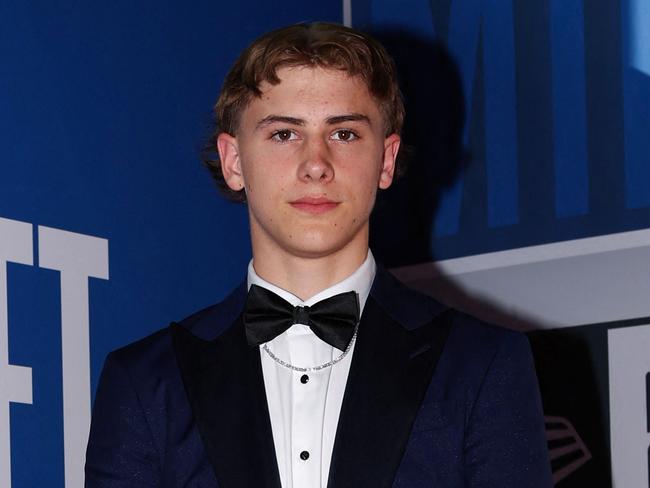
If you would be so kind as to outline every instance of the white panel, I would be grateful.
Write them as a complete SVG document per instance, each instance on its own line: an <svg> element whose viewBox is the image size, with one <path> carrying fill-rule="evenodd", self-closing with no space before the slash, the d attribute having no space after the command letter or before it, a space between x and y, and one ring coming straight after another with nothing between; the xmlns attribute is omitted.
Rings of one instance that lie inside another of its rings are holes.
<svg viewBox="0 0 650 488"><path fill-rule="evenodd" d="M342 14L343 21L343 25L350 27L352 26L352 0L342 0L343 16Z"/></svg>
<svg viewBox="0 0 650 488"><path fill-rule="evenodd" d="M442 301L490 321L520 329L564 327L650 316L650 230L638 231L511 250L409 267L393 270L397 276L411 286L434 296Z"/></svg>
<svg viewBox="0 0 650 488"><path fill-rule="evenodd" d="M648 449L650 445L650 435L647 431L647 415L646 376L650 371L650 325L612 329L608 331L609 378L610 398L610 420L612 481L615 488L635 488L648 486Z"/></svg>

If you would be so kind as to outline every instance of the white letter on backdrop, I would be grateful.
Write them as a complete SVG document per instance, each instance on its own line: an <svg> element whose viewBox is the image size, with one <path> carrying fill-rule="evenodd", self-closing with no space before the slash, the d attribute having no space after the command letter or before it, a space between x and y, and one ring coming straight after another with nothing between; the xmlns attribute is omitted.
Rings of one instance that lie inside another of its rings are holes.
<svg viewBox="0 0 650 488"><path fill-rule="evenodd" d="M65 488L81 488L84 484L84 463L91 413L89 331L89 306L88 277L108 279L108 240L47 227L38 226L39 254L39 267L60 271L61 292L62 354L65 469Z"/></svg>
<svg viewBox="0 0 650 488"><path fill-rule="evenodd" d="M32 370L28 367L9 365L8 328L7 284L7 262L11 262L29 265L33 264L32 224L6 219L0 217L0 483L1 487L11 488L10 417L9 402L32 404Z"/></svg>

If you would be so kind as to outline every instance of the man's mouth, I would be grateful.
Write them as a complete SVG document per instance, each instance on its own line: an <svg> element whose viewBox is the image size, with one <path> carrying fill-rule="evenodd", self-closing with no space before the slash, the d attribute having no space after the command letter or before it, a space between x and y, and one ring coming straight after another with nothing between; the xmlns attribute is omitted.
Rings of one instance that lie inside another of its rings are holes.
<svg viewBox="0 0 650 488"><path fill-rule="evenodd" d="M321 214L335 209L340 203L324 197L303 197L290 202L290 205L295 208L302 211L313 214Z"/></svg>

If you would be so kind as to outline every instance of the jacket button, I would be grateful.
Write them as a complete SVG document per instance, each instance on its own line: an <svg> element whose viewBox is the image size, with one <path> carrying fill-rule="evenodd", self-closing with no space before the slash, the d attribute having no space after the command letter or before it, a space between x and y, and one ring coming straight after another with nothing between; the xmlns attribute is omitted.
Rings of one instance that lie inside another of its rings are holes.
<svg viewBox="0 0 650 488"><path fill-rule="evenodd" d="M306 384L309 380L309 376L305 374L301 376L300 381L302 384Z"/></svg>
<svg viewBox="0 0 650 488"><path fill-rule="evenodd" d="M300 454L300 458L305 461L308 459L310 455L308 451L302 451Z"/></svg>

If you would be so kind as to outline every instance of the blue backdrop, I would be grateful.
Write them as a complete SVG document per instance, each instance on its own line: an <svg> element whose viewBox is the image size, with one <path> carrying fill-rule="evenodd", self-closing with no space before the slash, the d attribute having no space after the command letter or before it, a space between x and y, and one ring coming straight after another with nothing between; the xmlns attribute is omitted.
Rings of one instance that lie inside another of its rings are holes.
<svg viewBox="0 0 650 488"><path fill-rule="evenodd" d="M108 2L0 2L0 474L1 487L80 487L82 461L77 454L85 432L85 416L106 353L220 299L243 277L250 251L245 207L221 201L198 156L208 130L211 109L227 69L248 42L269 29L304 20L343 21L343 5L337 2L189 2ZM351 24L375 32L397 56L402 72L406 103L417 115L408 122L406 141L422 147L412 160L413 177L383 196L377 211L384 223L372 237L379 256L390 265L404 265L650 227L650 11L645 0L503 0L353 0ZM426 141L446 141L450 151L440 153ZM457 125L444 128L449 116Z"/></svg>

